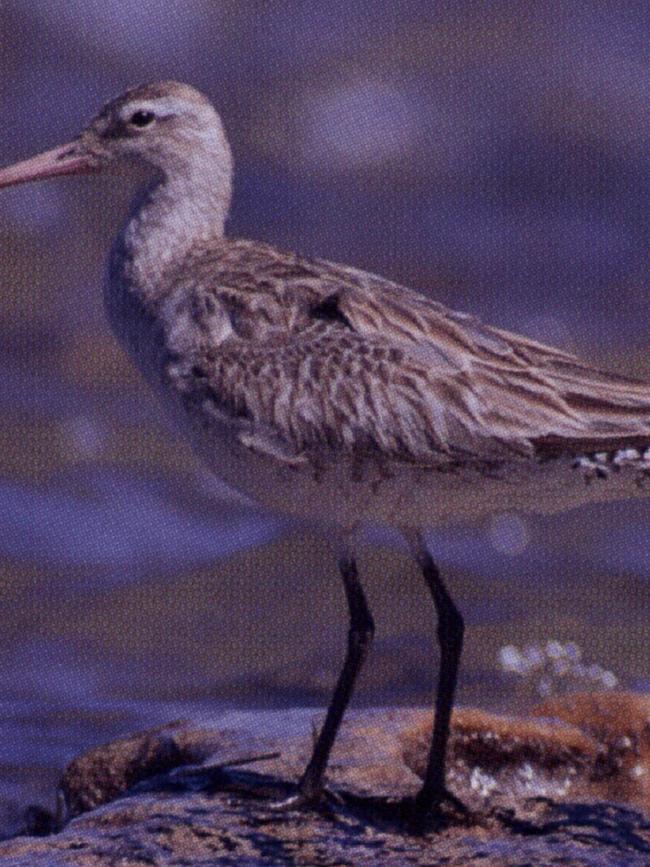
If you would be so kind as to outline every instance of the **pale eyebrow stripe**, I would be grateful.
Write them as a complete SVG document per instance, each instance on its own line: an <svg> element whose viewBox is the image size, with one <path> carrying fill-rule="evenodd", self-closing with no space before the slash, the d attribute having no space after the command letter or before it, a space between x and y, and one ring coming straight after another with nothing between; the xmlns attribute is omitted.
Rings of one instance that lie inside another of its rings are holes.
<svg viewBox="0 0 650 867"><path fill-rule="evenodd" d="M121 108L119 113L122 120L127 120L134 111L140 110L153 112L159 117L163 117L179 113L181 109L182 105L178 100L172 99L158 99L154 100L134 100Z"/></svg>

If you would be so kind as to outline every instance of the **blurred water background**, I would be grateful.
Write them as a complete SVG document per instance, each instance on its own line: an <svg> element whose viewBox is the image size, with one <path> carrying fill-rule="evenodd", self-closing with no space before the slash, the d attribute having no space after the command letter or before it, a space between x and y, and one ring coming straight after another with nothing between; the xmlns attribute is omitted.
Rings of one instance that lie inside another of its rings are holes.
<svg viewBox="0 0 650 867"><path fill-rule="evenodd" d="M236 186L229 232L382 273L496 324L575 351L604 366L649 378L650 8L645 2L475 2L215 0L115 0L1 0L0 5L0 163L11 162L71 138L103 102L131 84L159 78L183 79L208 92L223 116L236 158ZM60 770L80 749L142 726L230 706L325 705L342 659L347 625L330 545L312 533L254 512L205 475L183 443L173 439L151 396L107 331L99 292L105 255L132 192L126 180L66 179L1 192L0 204L0 803L50 800ZM536 692L518 690L512 648L572 642L627 687L648 690L648 612L650 608L648 505L621 503L543 519L505 513L480 526L431 533L431 542L468 624L459 700L492 709L519 710ZM380 536L362 554L361 565L378 626L377 642L356 696L359 703L428 703L434 681L433 613L415 569Z"/></svg>

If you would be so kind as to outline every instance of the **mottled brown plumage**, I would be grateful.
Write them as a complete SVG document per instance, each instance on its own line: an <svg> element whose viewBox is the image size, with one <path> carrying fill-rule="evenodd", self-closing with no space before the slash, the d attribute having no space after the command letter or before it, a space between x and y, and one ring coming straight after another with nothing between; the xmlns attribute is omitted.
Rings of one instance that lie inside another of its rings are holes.
<svg viewBox="0 0 650 867"><path fill-rule="evenodd" d="M294 461L330 450L353 453L380 453L383 460L412 462L420 466L519 460L645 445L650 441L650 386L599 371L565 353L483 324L475 318L449 310L419 294L374 275L319 260L310 260L249 241L222 240L191 249L168 279L168 289L177 300L176 313L191 311L197 325L197 340L178 352L185 364L176 368L171 380L189 394L196 388L219 406L283 443L285 453ZM211 322L228 322L216 340Z"/></svg>
<svg viewBox="0 0 650 867"><path fill-rule="evenodd" d="M431 751L424 783L413 804L419 823L428 815L440 816L443 805L463 809L445 786L445 754L464 625L421 538L424 526L514 509L554 512L595 500L647 495L643 483L650 470L650 385L597 370L569 354L487 325L383 278L351 268L276 250L266 244L226 238L223 230L230 203L232 159L220 118L204 95L178 82L158 82L132 89L106 105L76 141L0 172L0 186L49 176L102 170L118 162L137 160L150 168L150 183L136 198L131 216L113 246L104 293L107 312L114 331L208 467L257 503L334 528L342 536L340 568L351 618L347 656L324 724L299 787L298 801L310 803L322 796L322 779L334 738L373 633L373 623L357 573L352 546L354 529L365 522L384 522L401 529L426 579L437 610L441 659Z"/></svg>

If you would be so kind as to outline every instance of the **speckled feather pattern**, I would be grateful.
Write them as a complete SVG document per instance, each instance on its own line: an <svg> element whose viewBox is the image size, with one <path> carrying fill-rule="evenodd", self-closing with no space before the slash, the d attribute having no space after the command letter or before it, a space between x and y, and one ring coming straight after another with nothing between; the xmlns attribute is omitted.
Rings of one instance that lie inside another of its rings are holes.
<svg viewBox="0 0 650 867"><path fill-rule="evenodd" d="M650 389L647 385L596 371L567 354L486 326L474 318L448 310L427 298L374 275L322 261L312 261L249 241L216 240L189 250L174 272L167 275L167 296L158 308L166 323L171 359L168 366L169 386L213 402L261 436L282 445L281 453L295 459L330 449L360 453L378 451L387 460L432 464L540 458L565 451L573 454L589 449L602 450L650 440Z"/></svg>

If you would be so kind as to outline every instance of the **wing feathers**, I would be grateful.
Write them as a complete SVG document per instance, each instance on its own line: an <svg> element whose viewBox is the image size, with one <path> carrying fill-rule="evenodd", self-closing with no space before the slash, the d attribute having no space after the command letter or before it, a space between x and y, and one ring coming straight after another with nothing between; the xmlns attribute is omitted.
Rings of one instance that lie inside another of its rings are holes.
<svg viewBox="0 0 650 867"><path fill-rule="evenodd" d="M232 327L218 347L199 339L194 349L216 399L249 422L269 430L295 455L324 448L376 450L388 458L436 463L474 456L479 460L517 454L550 456L596 448L619 448L629 443L642 447L650 443L650 385L595 369L570 354L484 324L474 317L451 311L421 295L370 274L326 262L306 260L251 242L225 241L217 257L197 258L200 290L219 302Z"/></svg>

